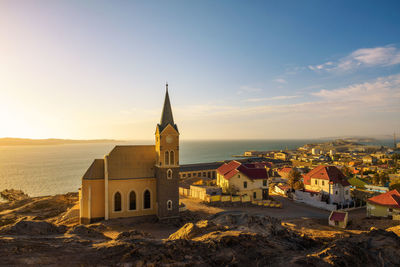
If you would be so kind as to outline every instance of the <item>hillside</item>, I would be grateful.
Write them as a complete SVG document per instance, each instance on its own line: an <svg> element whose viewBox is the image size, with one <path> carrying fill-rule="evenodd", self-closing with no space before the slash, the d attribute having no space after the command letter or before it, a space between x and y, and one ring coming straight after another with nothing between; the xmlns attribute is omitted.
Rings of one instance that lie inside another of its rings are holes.
<svg viewBox="0 0 400 267"><path fill-rule="evenodd" d="M194 211L184 211L180 219L160 222L155 219L144 221L136 221L132 218L111 220L88 225L78 225L79 208L77 192L63 195L29 198L20 191L14 191L18 196L12 196L12 191L8 191L6 196L12 197L13 201L0 204L0 255L3 265L9 265L106 266L124 265L131 266L290 266L400 266L400 241L398 225L391 225L389 230L387 224L368 220L353 224L350 230L340 230L312 221L301 219L284 222L268 216L237 211L221 212L210 216ZM380 228L366 229L366 225L376 224Z"/></svg>

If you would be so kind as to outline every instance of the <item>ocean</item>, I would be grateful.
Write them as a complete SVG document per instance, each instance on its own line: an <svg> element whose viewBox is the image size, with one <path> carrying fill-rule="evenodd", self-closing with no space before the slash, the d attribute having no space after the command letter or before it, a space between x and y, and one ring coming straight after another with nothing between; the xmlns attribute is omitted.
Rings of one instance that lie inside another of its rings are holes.
<svg viewBox="0 0 400 267"><path fill-rule="evenodd" d="M0 147L0 191L6 189L20 189L32 196L38 196L60 194L77 191L81 184L81 178L82 176L95 158L102 158L106 154L116 145L134 144L130 142L119 142L117 143L77 144L61 145L31 146L6 146ZM232 155L238 155L243 153L248 150L275 150L294 149L305 144L321 142L325 140L252 140L230 141L180 141L180 164L184 164L219 161L233 159ZM391 146L390 140L386 140L376 144ZM152 144L152 141L141 141L133 143L138 144Z"/></svg>

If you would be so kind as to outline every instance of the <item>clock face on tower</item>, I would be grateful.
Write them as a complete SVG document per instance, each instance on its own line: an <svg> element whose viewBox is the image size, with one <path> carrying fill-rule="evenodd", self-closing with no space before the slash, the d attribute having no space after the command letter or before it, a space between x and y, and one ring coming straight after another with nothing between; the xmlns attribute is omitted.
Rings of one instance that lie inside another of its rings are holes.
<svg viewBox="0 0 400 267"><path fill-rule="evenodd" d="M169 134L166 138L166 142L169 144L172 143L173 139L174 138L170 135Z"/></svg>

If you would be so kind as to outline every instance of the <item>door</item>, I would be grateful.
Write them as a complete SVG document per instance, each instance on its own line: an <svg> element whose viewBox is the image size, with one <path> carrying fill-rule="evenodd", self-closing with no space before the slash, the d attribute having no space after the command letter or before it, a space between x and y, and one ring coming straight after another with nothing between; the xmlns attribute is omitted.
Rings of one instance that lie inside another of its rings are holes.
<svg viewBox="0 0 400 267"><path fill-rule="evenodd" d="M268 190L267 189L263 189L262 192L262 198L263 200L267 200L268 196Z"/></svg>

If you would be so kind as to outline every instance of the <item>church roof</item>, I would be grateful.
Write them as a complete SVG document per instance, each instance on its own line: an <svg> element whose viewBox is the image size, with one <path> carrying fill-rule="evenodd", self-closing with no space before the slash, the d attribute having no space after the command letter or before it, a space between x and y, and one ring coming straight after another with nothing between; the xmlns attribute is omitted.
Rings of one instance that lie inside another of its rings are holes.
<svg viewBox="0 0 400 267"><path fill-rule="evenodd" d="M90 166L86 172L83 177L83 179L88 180L100 179L104 179L104 159L95 159Z"/></svg>
<svg viewBox="0 0 400 267"><path fill-rule="evenodd" d="M158 124L159 130L161 133L168 125L169 124L173 127L178 131L177 126L174 122L171 106L169 97L168 88L168 84L166 84L166 91L163 109L161 117L160 124Z"/></svg>
<svg viewBox="0 0 400 267"><path fill-rule="evenodd" d="M107 164L108 170L108 175L109 179L119 179L142 178L150 178L155 177L155 165L156 153L154 145L133 145L131 146L115 146L113 150L108 154Z"/></svg>

